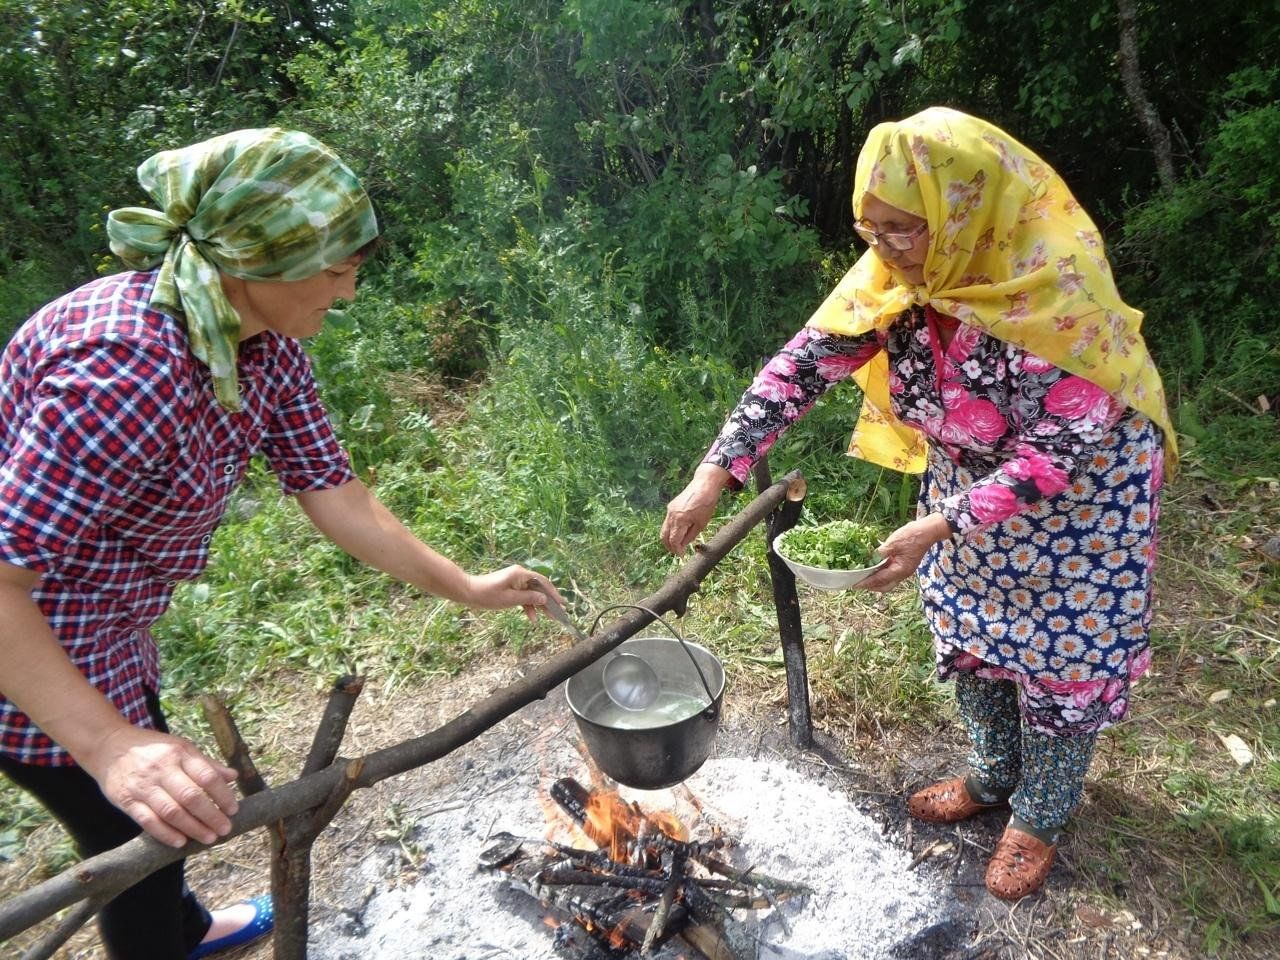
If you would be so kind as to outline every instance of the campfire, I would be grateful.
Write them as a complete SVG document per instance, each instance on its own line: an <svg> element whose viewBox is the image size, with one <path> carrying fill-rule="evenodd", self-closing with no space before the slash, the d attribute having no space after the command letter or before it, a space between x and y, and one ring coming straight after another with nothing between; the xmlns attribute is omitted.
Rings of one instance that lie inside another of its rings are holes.
<svg viewBox="0 0 1280 960"><path fill-rule="evenodd" d="M355 859L344 846L345 883L318 907L308 955L313 960L380 960L396 956L442 960L879 960L958 960L969 955L962 917L943 886L968 846L922 859L900 842L891 826L861 810L844 774L818 757L790 756L783 738L752 728L726 726L717 738L717 754L678 786L656 790L617 789L585 755L564 699L551 697L528 706L518 718L421 771L399 789L391 838ZM664 918L658 912L668 888L672 890Z"/></svg>
<svg viewBox="0 0 1280 960"><path fill-rule="evenodd" d="M687 827L669 811L645 811L610 788L588 788L572 778L562 778L550 786L549 797L586 846L501 833L480 853L481 868L502 872L511 885L542 902L553 913L548 921L557 927L556 944L562 954L578 960L589 960L651 954L657 945L666 944L690 959L735 960L754 955L753 937L733 912L771 910L784 901L813 892L804 884L732 867L721 853L736 843L713 826L707 839L691 840Z"/></svg>

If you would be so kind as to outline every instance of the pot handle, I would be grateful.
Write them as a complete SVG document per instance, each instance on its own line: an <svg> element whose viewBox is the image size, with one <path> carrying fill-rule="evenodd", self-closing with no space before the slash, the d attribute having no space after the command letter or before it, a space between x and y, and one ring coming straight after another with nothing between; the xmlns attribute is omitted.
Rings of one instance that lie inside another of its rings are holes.
<svg viewBox="0 0 1280 960"><path fill-rule="evenodd" d="M715 697L711 690L704 673L694 654L689 648L684 638L663 616L644 606L635 604L622 603L609 605L600 610L593 621L589 633L594 636L597 627L602 616L611 610L627 608L641 610L649 614L669 630L680 643L690 660L700 679L709 699L708 705L704 708L703 713L710 719L716 715Z"/></svg>

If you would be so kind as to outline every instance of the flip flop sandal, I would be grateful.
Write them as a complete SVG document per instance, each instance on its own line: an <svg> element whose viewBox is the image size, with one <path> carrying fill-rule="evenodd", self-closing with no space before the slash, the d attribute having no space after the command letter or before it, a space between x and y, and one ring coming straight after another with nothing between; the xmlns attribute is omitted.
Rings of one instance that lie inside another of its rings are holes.
<svg viewBox="0 0 1280 960"><path fill-rule="evenodd" d="M274 912L271 894L264 894L242 902L251 904L254 908L254 916L245 926L222 937L200 944L190 952L188 960L196 960L224 951L249 944L265 936L272 931L274 924Z"/></svg>
<svg viewBox="0 0 1280 960"><path fill-rule="evenodd" d="M951 823L966 819L982 811L1007 806L1007 802L984 804L973 800L968 793L964 775L949 780L936 783L913 794L907 801L908 812L915 819L935 823Z"/></svg>

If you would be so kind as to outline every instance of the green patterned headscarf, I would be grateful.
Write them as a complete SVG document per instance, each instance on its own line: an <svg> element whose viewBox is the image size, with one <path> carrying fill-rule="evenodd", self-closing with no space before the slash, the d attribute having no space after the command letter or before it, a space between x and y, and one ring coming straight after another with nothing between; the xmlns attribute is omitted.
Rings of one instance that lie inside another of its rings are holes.
<svg viewBox="0 0 1280 960"><path fill-rule="evenodd" d="M142 270L161 265L150 302L153 307L184 319L194 355L209 367L218 401L230 411L241 409L236 371L241 319L222 291L220 272L243 279L287 281L305 279L353 255L377 236L378 228L371 202L352 171L326 146L303 132L269 128L241 130L179 149L156 153L137 168L140 185L161 209L126 207L110 212L107 227L111 250L131 269Z"/></svg>

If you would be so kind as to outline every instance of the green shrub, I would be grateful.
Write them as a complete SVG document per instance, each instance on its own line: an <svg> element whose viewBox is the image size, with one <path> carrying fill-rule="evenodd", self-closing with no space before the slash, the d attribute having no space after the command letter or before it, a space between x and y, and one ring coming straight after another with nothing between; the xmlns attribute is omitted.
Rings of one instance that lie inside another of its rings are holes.
<svg viewBox="0 0 1280 960"><path fill-rule="evenodd" d="M1280 316L1274 309L1274 289L1280 277L1280 248L1274 240L1280 225L1280 159L1273 147L1280 139L1280 69L1251 68L1235 74L1221 100L1224 120L1204 148L1203 170L1185 178L1172 192L1147 201L1129 213L1123 241L1117 247L1119 260L1129 268L1124 274L1132 301L1147 311L1146 334L1164 368L1182 372L1181 389L1195 391L1203 378L1221 374L1217 364L1232 359L1222 344L1247 336L1275 344L1280 333ZM1205 350L1205 328L1212 331L1213 351Z"/></svg>
<svg viewBox="0 0 1280 960"><path fill-rule="evenodd" d="M67 277L49 266L49 256L41 256L15 263L0 272L0 344L6 343L21 324L41 306L66 292Z"/></svg>

